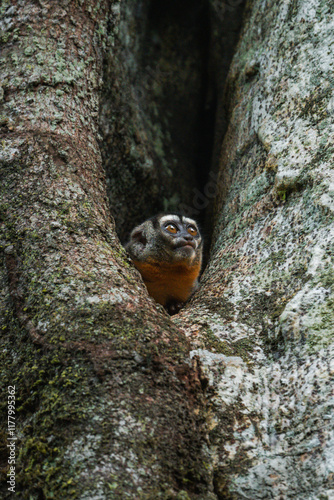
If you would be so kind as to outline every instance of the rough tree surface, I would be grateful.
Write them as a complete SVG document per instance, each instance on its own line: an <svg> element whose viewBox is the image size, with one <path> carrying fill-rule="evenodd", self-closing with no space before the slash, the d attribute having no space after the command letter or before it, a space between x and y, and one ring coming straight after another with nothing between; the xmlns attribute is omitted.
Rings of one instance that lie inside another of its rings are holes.
<svg viewBox="0 0 334 500"><path fill-rule="evenodd" d="M1 498L8 496L7 386L16 386L16 489L18 498L141 499L334 499L333 377L334 373L333 322L334 183L332 170L334 94L332 36L334 24L334 6L327 0L254 0L247 3L241 37L222 93L228 58L221 56L220 34L227 17L241 2L198 2L191 23L185 20L191 1L178 11L173 2L162 21L149 1L125 2L15 0L1 3L0 118L0 235L1 423ZM111 214L115 216L120 237L146 212L192 202L192 188L203 182L193 158L204 152L195 148L205 131L198 127L203 117L203 101L212 113L215 99L217 111L213 163L220 150L218 193L213 211L214 232L210 259L196 296L180 314L171 318L148 297L142 281L120 245ZM185 49L170 42L181 29L187 32ZM210 59L209 76L201 79L206 57ZM199 26L202 19L212 27L211 37ZM180 144L172 136L172 130L184 133ZM168 99L177 96L166 115ZM231 33L238 22L231 18ZM169 88L169 75L176 86Z"/></svg>
<svg viewBox="0 0 334 500"><path fill-rule="evenodd" d="M191 338L210 378L208 393L212 406L210 441L215 458L215 491L222 498L334 499L334 431L333 427L334 325L334 239L333 112L334 94L332 37L334 22L334 5L328 1L259 1L252 2L228 77L226 95L229 111L229 124L221 155L219 194L216 206L215 229L210 263L202 279L202 288L188 311L183 314L187 321L184 330Z"/></svg>
<svg viewBox="0 0 334 500"><path fill-rule="evenodd" d="M1 379L2 383L1 416L1 499L13 494L8 491L7 386L16 386L16 491L20 498L165 498L210 496L212 470L205 427L200 369L188 359L189 345L184 336L161 307L148 298L146 289L118 240L109 209L105 175L98 143L99 96L102 90L103 50L113 51L113 36L119 21L119 4L106 2L30 2L26 0L1 4L2 25L1 94L1 166L0 237L2 254L0 276ZM129 205L134 203L129 192Z"/></svg>

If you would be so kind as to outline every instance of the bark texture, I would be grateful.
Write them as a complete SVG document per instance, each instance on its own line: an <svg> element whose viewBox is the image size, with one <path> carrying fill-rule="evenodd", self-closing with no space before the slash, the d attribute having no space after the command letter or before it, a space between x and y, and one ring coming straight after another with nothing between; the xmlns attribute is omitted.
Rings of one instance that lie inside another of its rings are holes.
<svg viewBox="0 0 334 500"><path fill-rule="evenodd" d="M114 33L118 25L119 4L115 2L56 2L19 1L2 5L1 116L1 286L1 378L4 396L8 386L16 386L16 490L20 498L166 498L210 497L211 471L204 420L200 369L188 359L189 344L166 313L149 298L143 284L118 241L109 209L105 175L98 143L99 95L102 89L103 51L112 50ZM1 498L9 496L7 480L8 462L7 399L2 397Z"/></svg>
<svg viewBox="0 0 334 500"><path fill-rule="evenodd" d="M333 54L332 50L333 4L327 1L259 1L251 2L239 45L233 60L226 87L226 100L229 111L229 125L222 149L219 188L215 211L215 228L210 262L202 279L202 287L192 305L192 311L185 312L186 323L185 330L197 346L193 353L199 354L210 379L209 391L212 405L211 441L216 460L215 491L220 498L278 498L329 499L334 497L333 371L334 367L333 256L334 229L333 136Z"/></svg>

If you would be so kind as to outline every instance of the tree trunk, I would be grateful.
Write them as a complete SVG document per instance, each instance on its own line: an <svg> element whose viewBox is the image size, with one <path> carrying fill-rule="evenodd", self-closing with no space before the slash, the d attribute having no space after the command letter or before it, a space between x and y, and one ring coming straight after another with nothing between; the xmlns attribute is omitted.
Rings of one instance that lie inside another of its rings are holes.
<svg viewBox="0 0 334 500"><path fill-rule="evenodd" d="M333 498L334 487L332 402L333 354L333 182L331 178L332 127L331 30L334 8L327 2L253 0L247 4L241 37L227 77L227 72L240 24L242 2L190 2L108 1L19 1L0 6L2 17L0 199L1 294L0 301L2 404L1 495L10 497L11 464L15 472L15 490L19 498L111 498L182 499ZM210 257L197 294L179 315L170 317L147 294L146 289L120 243L134 224L159 210L184 208L204 221L202 209L218 193L211 208L213 233ZM216 187L205 174L209 162L220 173ZM15 421L8 416L15 400Z"/></svg>
<svg viewBox="0 0 334 500"><path fill-rule="evenodd" d="M90 498L175 496L182 490L195 494L209 491L210 471L203 414L203 400L199 370L189 362L187 341L165 312L148 297L144 286L117 239L107 200L105 175L98 144L99 93L102 87L102 47L110 47L107 30L115 20L119 4L101 3L96 9L93 2L82 3L80 9L74 2L50 3L20 2L4 10L5 42L2 67L3 109L1 162L1 247L3 251L1 309L2 344L3 422L7 421L8 387L15 386L16 406L15 435L15 488L22 498ZM3 471L2 496L10 495L7 484L9 428L3 434L2 463Z"/></svg>
<svg viewBox="0 0 334 500"><path fill-rule="evenodd" d="M184 314L183 327L197 347L192 353L199 355L210 379L210 402L212 410L210 441L216 459L215 490L219 498L296 498L300 499L333 498L334 491L333 432L333 262L334 212L332 159L333 149L333 98L331 32L334 16L333 4L326 2L287 1L271 2L254 1L249 7L239 44L230 69L226 87L226 101L229 112L229 124L222 148L218 195L216 200L213 242L210 261L202 279L202 286L192 305Z"/></svg>

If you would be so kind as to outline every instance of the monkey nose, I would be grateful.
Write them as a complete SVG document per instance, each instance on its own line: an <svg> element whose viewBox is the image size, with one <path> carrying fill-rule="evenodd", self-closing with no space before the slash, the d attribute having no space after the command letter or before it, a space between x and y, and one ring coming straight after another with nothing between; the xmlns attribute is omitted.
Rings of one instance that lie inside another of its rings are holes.
<svg viewBox="0 0 334 500"><path fill-rule="evenodd" d="M188 238L187 237L183 237L179 242L177 245L177 247L191 246L191 247L195 248L195 242L194 242L192 237Z"/></svg>

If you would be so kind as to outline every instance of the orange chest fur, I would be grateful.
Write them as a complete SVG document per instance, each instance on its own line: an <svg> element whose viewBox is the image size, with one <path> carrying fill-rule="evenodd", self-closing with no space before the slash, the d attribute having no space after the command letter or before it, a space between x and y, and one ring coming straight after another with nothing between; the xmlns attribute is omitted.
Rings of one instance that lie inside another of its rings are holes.
<svg viewBox="0 0 334 500"><path fill-rule="evenodd" d="M200 271L200 263L191 266L166 264L155 264L144 262L134 261L134 265L140 272L150 295L159 303L165 306L171 299L180 302L185 302L189 297L193 289L196 280Z"/></svg>

